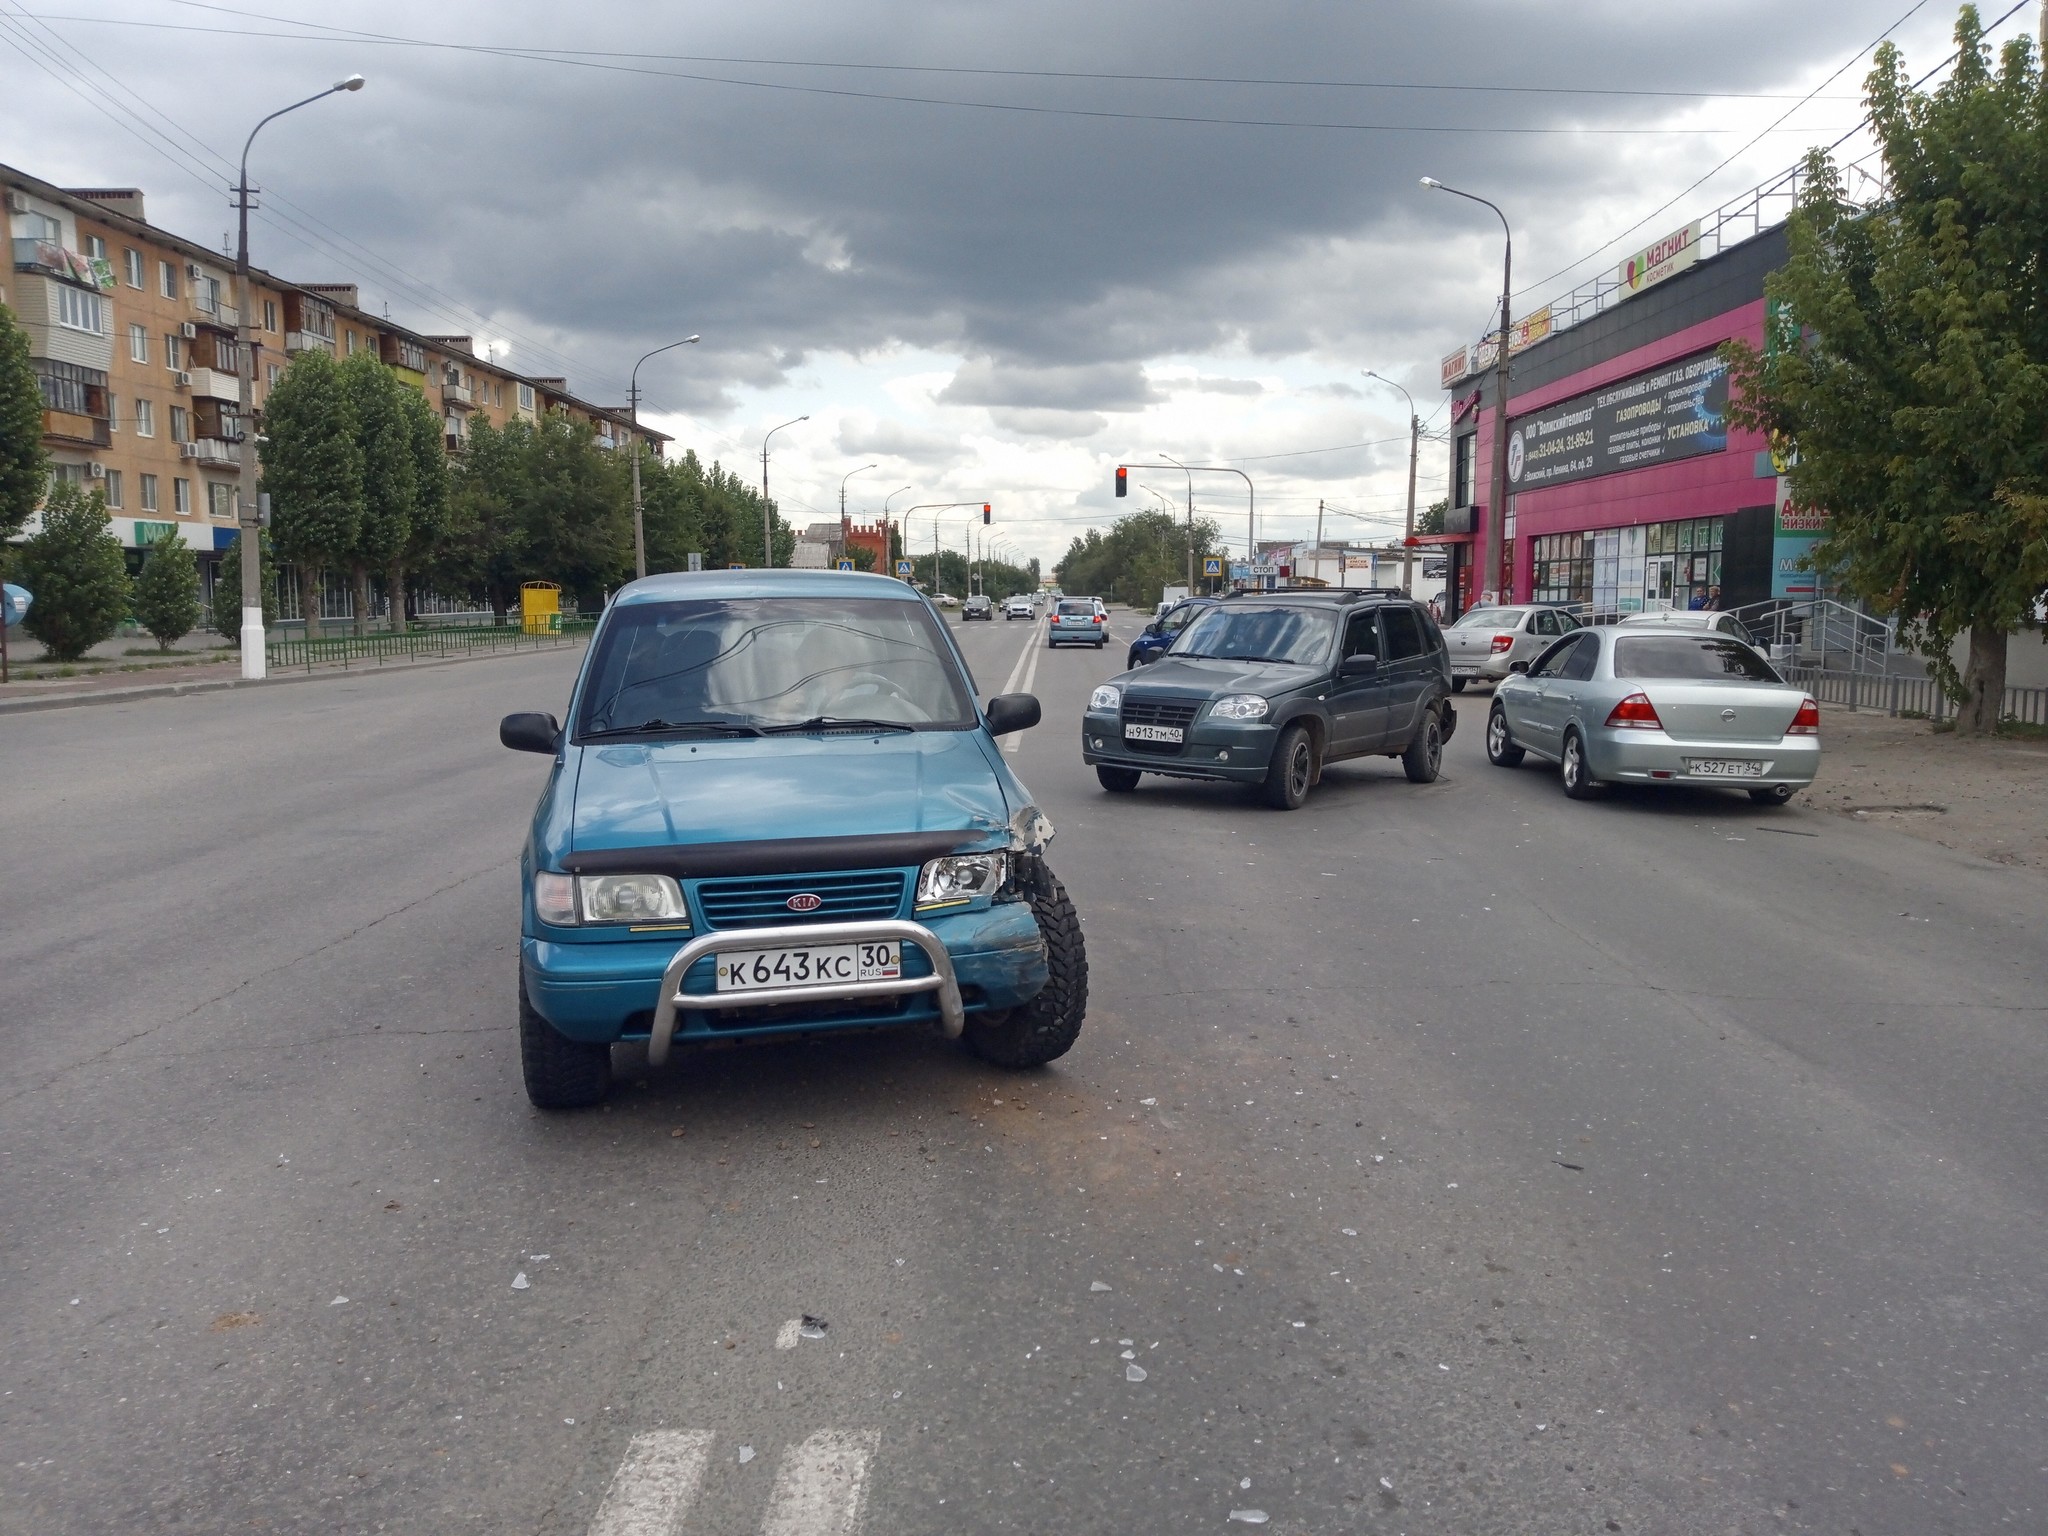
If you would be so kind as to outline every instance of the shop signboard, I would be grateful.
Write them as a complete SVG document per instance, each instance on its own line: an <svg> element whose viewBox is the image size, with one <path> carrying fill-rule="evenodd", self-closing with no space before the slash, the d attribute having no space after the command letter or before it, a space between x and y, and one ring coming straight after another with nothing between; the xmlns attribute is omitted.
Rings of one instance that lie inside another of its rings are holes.
<svg viewBox="0 0 2048 1536"><path fill-rule="evenodd" d="M1470 348L1462 347L1440 360L1440 387L1448 388L1466 377L1471 371Z"/></svg>
<svg viewBox="0 0 2048 1536"><path fill-rule="evenodd" d="M1511 427L1508 445L1508 480L1517 491L1556 485L1721 451L1726 448L1727 368L1711 349L1522 416Z"/></svg>
<svg viewBox="0 0 2048 1536"><path fill-rule="evenodd" d="M1701 222L1696 220L1638 252L1622 264L1618 273L1621 284L1628 294L1633 295L1670 277L1694 264L1699 258Z"/></svg>
<svg viewBox="0 0 2048 1536"><path fill-rule="evenodd" d="M1514 355L1551 334L1553 323L1551 308L1547 305L1513 322L1510 329L1510 356Z"/></svg>
<svg viewBox="0 0 2048 1536"><path fill-rule="evenodd" d="M1797 601L1808 600L1818 595L1818 577L1813 568L1812 551L1828 531L1828 513L1790 500L1787 481L1780 478L1775 506L1772 575L1772 597Z"/></svg>

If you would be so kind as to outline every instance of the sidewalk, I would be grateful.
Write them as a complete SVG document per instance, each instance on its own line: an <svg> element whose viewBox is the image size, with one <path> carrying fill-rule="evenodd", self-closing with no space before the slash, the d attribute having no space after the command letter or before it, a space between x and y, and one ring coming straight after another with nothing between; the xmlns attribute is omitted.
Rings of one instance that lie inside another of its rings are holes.
<svg viewBox="0 0 2048 1536"><path fill-rule="evenodd" d="M1889 825L1895 830L2001 864L2048 869L2048 740L1996 737L1981 739L1934 732L1927 721L1890 718L1878 713L1823 706L1823 752L1819 779L1799 800L1817 809Z"/></svg>

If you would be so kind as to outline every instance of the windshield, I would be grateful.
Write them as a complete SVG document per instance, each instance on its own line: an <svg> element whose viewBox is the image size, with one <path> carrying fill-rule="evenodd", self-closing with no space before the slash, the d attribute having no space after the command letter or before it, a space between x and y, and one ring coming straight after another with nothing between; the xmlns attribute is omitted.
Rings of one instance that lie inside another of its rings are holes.
<svg viewBox="0 0 2048 1536"><path fill-rule="evenodd" d="M1658 635L1617 638L1615 643L1614 672L1616 677L1652 680L1731 680L1778 683L1783 680L1754 650L1730 637Z"/></svg>
<svg viewBox="0 0 2048 1536"><path fill-rule="evenodd" d="M735 735L811 721L861 721L912 729L960 729L974 724L976 712L959 668L924 603L884 599L781 597L625 605L607 615L590 665L576 730L579 739L608 733L627 734L691 730Z"/></svg>
<svg viewBox="0 0 2048 1536"><path fill-rule="evenodd" d="M1212 608L1190 623L1169 652L1175 656L1318 665L1326 659L1336 627L1332 611L1317 607L1281 605L1254 607L1234 604Z"/></svg>
<svg viewBox="0 0 2048 1536"><path fill-rule="evenodd" d="M1513 629L1519 624L1526 610L1519 608L1482 607L1470 610L1459 617L1451 627L1456 629L1481 628Z"/></svg>

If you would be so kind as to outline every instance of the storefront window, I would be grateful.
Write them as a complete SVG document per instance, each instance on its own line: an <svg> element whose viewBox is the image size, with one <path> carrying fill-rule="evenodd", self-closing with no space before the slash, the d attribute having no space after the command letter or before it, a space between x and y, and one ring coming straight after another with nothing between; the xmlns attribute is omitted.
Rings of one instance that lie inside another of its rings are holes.
<svg viewBox="0 0 2048 1536"><path fill-rule="evenodd" d="M1535 601L1592 605L1594 590L1595 535L1591 533L1570 533L1537 537L1533 547L1533 597Z"/></svg>

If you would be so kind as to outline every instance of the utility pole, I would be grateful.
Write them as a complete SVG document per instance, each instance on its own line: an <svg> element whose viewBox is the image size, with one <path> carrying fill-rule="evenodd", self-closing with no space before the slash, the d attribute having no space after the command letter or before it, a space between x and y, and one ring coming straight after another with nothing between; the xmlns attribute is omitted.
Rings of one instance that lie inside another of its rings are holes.
<svg viewBox="0 0 2048 1536"><path fill-rule="evenodd" d="M807 414L771 429L764 437L762 452L762 491L764 542L764 569L774 568L772 540L772 513L769 498L769 441L775 433L809 419Z"/></svg>
<svg viewBox="0 0 2048 1536"><path fill-rule="evenodd" d="M637 410L639 399L637 372L639 366L654 356L677 347L698 342L700 337L694 334L677 342L669 343L642 356L635 364L629 380L629 409L633 432L632 476L633 517L636 564L636 577L646 577L647 571L641 488L641 463L642 443L638 428Z"/></svg>
<svg viewBox="0 0 2048 1536"><path fill-rule="evenodd" d="M847 472L842 478L840 490L841 535L840 552L842 557L850 558L850 525L846 511L847 489L847 481L854 474L878 467L872 463Z"/></svg>
<svg viewBox="0 0 2048 1536"><path fill-rule="evenodd" d="M1402 392L1410 407L1410 455L1409 462L1406 527L1403 546L1402 579L1403 590L1413 593L1413 542L1415 535L1415 507L1419 445L1419 419L1413 399L1405 387L1370 370L1362 370L1364 375L1388 384Z"/></svg>
<svg viewBox="0 0 2048 1536"><path fill-rule="evenodd" d="M248 227L251 198L248 176L248 157L256 135L272 120L336 93L360 91L365 82L361 75L353 74L312 96L283 108L260 120L244 143L237 190L238 232L236 266L239 397L239 524L241 579L241 676L258 681L267 675L267 635L263 620L261 529L255 420L255 365ZM307 637L310 642L317 632L317 615L306 615ZM402 594L393 594L394 600L403 603Z"/></svg>
<svg viewBox="0 0 2048 1536"><path fill-rule="evenodd" d="M1324 500L1319 497L1315 542L1317 566L1319 570L1323 549ZM1343 585L1343 574L1340 556L1339 588Z"/></svg>

